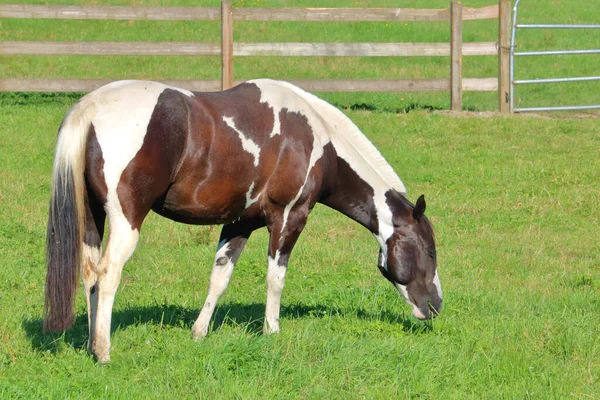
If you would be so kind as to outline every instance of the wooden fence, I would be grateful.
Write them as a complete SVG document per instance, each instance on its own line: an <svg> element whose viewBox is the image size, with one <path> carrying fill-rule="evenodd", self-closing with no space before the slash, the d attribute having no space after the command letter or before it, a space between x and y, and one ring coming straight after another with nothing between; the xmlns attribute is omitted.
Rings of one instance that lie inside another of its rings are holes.
<svg viewBox="0 0 600 400"><path fill-rule="evenodd" d="M0 41L0 55L184 55L193 56L222 55L222 80L191 80L185 81L163 80L166 83L199 91L212 91L228 88L238 83L233 77L233 56L381 56L394 57L417 56L450 56L450 77L438 79L324 79L288 80L308 91L362 91L399 92L450 91L453 110L462 110L462 91L499 91L499 111L508 113L509 71L510 0L499 0L499 4L481 8L463 7L461 2L451 2L448 9L414 9L392 8L363 9L339 8L233 8L229 2L222 2L221 7L151 7L99 6L4 5L0 5L0 18L135 20L221 20L222 43L84 42L46 42ZM450 23L451 43L251 43L233 42L233 21L342 21L349 22L372 21L391 22L438 21ZM100 79L18 79L0 78L0 91L65 91L88 92L110 81ZM493 55L499 57L499 78L462 78L462 56ZM499 37L497 42L478 42L462 43L463 20L499 19Z"/></svg>

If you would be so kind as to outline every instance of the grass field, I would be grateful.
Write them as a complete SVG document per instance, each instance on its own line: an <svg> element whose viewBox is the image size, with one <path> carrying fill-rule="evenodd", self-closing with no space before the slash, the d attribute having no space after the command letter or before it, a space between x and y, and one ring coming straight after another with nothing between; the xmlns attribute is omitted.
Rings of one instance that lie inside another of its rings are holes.
<svg viewBox="0 0 600 400"><path fill-rule="evenodd" d="M83 294L78 291L76 327L59 336L42 335L45 230L55 136L61 120L79 95L0 93L0 398L311 398L373 398L478 399L555 398L594 399L600 396L600 190L598 186L600 123L593 115L538 117L463 116L422 110L424 105L449 108L446 94L325 94L326 98L342 108L384 154L407 186L412 200L424 192L428 202L427 214L436 228L440 277L444 290L444 309L439 318L425 324L410 317L410 309L376 270L377 245L370 232L322 205L314 210L292 256L282 302L281 334L263 337L267 234L262 230L253 235L240 259L230 285L219 306L209 337L194 343L189 332L205 296L219 228L185 226L151 215L143 227L139 247L125 269L114 307L112 364L100 367L86 354L87 324ZM4 57L0 64L1 76L218 78L218 60L169 59L169 63L150 58L141 60ZM327 77L346 76L369 77L409 71L409 76L447 74L447 59L432 59L394 60L302 60L243 59L235 61L240 76ZM179 41L189 33L213 39L219 37L215 25L203 28L177 23L162 27L133 23L48 22L45 30L18 20L0 20L1 40L68 39L83 33L81 40L99 40L101 30L110 27L107 40L153 40L166 37ZM599 5L589 0L572 3L553 1L528 12L549 16L550 22L593 22L591 11ZM597 90L572 92L561 86L535 94L548 101L560 96L569 101L597 101ZM284 38L317 38L321 27L271 27ZM340 25L327 30L330 41L363 40L367 33ZM478 111L494 109L495 94L466 95L465 105ZM409 24L415 39L447 40L447 32ZM317 6L392 6L391 1L328 2ZM250 6L316 6L308 1L253 1ZM597 69L597 57L574 62L577 75ZM246 34L254 40L277 40L256 23ZM407 1L393 6L446 7L446 1ZM381 26L365 25L361 28L385 42L391 37ZM598 36L581 43L577 35L564 45L598 44ZM538 73L560 73L547 59ZM485 76L494 76L495 59L481 60L488 69ZM169 4L216 5L212 2L177 1ZM543 47L543 41L532 33L531 45ZM490 1L465 2L468 6L490 5ZM403 114L402 101L417 108ZM479 34L492 41L496 32ZM134 4L161 4L139 1Z"/></svg>

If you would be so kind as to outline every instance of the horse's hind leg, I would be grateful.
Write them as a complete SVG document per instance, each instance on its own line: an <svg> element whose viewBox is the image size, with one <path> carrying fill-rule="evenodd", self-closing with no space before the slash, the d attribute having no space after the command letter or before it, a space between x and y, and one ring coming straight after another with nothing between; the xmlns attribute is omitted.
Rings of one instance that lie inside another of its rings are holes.
<svg viewBox="0 0 600 400"><path fill-rule="evenodd" d="M245 245L252 231L263 225L259 222L240 221L230 224L226 224L223 226L210 278L208 294L200 314L193 326L192 331L192 335L195 340L205 337L207 335L209 324L215 309L217 301L226 289L230 280L235 264Z"/></svg>
<svg viewBox="0 0 600 400"><path fill-rule="evenodd" d="M91 351L91 338L95 328L97 304L98 297L96 288L97 278L97 267L101 253L101 247L104 229L106 214L102 206L95 199L88 191L88 201L86 205L86 219L84 240L82 252L81 269L81 273L87 305L89 334L88 351Z"/></svg>
<svg viewBox="0 0 600 400"><path fill-rule="evenodd" d="M97 301L96 308L95 323L91 322L94 329L90 338L91 350L100 363L110 361L110 334L112 310L115 294L119 284L123 267L125 263L133 253L139 238L139 230L133 228L123 214L114 211L108 215L109 223L109 237L104 251L97 267L97 283L93 286Z"/></svg>

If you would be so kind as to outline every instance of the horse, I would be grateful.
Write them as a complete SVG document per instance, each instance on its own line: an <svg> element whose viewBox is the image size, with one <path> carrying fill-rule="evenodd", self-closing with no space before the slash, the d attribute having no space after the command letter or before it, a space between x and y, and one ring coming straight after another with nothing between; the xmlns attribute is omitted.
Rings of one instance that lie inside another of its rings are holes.
<svg viewBox="0 0 600 400"><path fill-rule="evenodd" d="M267 297L263 332L267 334L279 332L280 303L289 257L313 207L318 202L339 211L371 231L379 245L378 268L408 302L416 319L428 319L441 311L442 294L438 273L433 227L425 215L426 203L423 195L413 204L407 200L405 186L377 149L345 114L329 103L289 83L258 78L221 92L199 93L151 81L116 81L83 96L68 112L59 128L54 159L46 245L47 273L45 291L44 331L64 331L74 323L74 298L79 274L83 281L89 325L88 351L100 362L110 362L110 333L112 306L123 268L138 244L141 225L150 211L184 224L223 224L211 273L207 297L191 332L194 340L206 336L217 301L227 287L236 262L252 232L265 226L268 230ZM107 219L109 228L105 249L101 250Z"/></svg>

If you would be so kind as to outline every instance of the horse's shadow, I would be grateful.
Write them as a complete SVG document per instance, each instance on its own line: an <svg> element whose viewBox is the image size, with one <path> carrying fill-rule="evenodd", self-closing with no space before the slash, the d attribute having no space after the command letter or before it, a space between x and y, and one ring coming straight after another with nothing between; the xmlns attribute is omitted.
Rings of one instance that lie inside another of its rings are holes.
<svg viewBox="0 0 600 400"><path fill-rule="evenodd" d="M156 304L151 306L137 307L132 307L112 313L112 332L136 325L153 325L161 327L177 327L191 330L191 326L199 314L199 309L167 304ZM344 309L327 305L314 305L296 304L281 307L280 318L291 320L309 317L314 318L324 318L330 315L356 316L360 319L368 321L378 320L391 324L398 325L400 329L408 333L417 334L427 333L433 330L432 324L420 321L384 310L376 314L362 309ZM39 318L22 321L22 325L31 343L33 349L39 352L55 353L60 347L66 345L76 349L82 349L87 346L88 334L87 314L81 313L77 317L73 327L61 334L43 333L43 320ZM258 335L262 333L265 306L261 303L244 304L240 303L227 303L217 307L214 314L209 332L218 331L223 325L240 326L249 334Z"/></svg>

